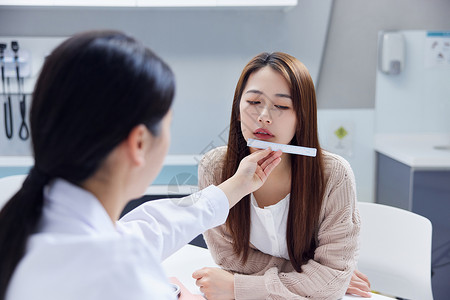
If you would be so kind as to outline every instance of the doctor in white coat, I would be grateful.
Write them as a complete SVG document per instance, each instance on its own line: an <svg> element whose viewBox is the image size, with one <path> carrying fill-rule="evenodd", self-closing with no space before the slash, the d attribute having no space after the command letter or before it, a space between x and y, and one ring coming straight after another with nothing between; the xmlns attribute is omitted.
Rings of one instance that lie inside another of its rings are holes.
<svg viewBox="0 0 450 300"><path fill-rule="evenodd" d="M259 188L280 161L281 152L260 151L245 158L234 176L219 186L211 186L182 201L185 205L167 199L145 203L116 221L127 202L140 196L159 172L170 141L171 106L175 85L172 71L161 59L137 41L119 32L88 32L73 36L56 48L46 60L34 90L30 119L35 164L19 192L5 205L0 214L0 299L14 300L31 299L62 300L77 299L174 299L160 262L200 233L225 222L229 209L245 195Z"/></svg>

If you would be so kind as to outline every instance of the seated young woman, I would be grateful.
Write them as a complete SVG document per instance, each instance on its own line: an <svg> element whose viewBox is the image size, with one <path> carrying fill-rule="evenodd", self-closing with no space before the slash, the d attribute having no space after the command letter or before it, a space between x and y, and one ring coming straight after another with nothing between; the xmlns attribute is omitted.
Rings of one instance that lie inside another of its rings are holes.
<svg viewBox="0 0 450 300"><path fill-rule="evenodd" d="M340 299L346 292L370 298L370 284L366 276L356 270L360 221L356 203L356 191L354 175L348 162L341 157L321 149L318 137L316 96L313 82L307 69L299 60L286 53L260 53L248 63L243 70L236 87L232 108L228 145L214 149L207 153L199 165L199 187L203 188L213 184L219 184L234 174L243 158L257 149L246 147L249 138L270 142L316 148L318 154L314 157L283 153L279 164L259 189L248 195L232 208L225 224L206 231L204 236L215 262L223 268L203 268L193 273L197 284L208 299Z"/></svg>

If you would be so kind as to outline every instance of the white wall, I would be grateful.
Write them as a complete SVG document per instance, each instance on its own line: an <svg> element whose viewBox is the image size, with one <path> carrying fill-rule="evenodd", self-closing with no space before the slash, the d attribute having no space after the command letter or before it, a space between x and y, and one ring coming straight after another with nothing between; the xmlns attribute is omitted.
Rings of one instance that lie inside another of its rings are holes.
<svg viewBox="0 0 450 300"><path fill-rule="evenodd" d="M320 108L331 109L375 108L375 90L377 59L377 39L379 30L450 30L450 0L335 0L330 21L330 26L320 74L318 90L318 103Z"/></svg>
<svg viewBox="0 0 450 300"><path fill-rule="evenodd" d="M368 202L374 202L375 185L374 187L375 174L374 132L374 125L375 111L372 109L345 109L339 110L323 109L319 109L318 113L319 133L319 137L321 145L324 149L342 156L349 162L355 175L357 191L357 197L359 201ZM348 133L343 139L341 145L338 144L338 140L334 133L340 126L344 127Z"/></svg>
<svg viewBox="0 0 450 300"><path fill-rule="evenodd" d="M172 127L173 138L169 154L200 154L228 125L234 88L243 67L250 58L263 51L282 51L290 53L304 62L309 69L315 81L317 81L333 0L300 0L298 6L288 11L269 9L146 9L82 8L0 8L0 36L68 36L78 31L108 28L122 30L140 39L157 53L171 65L177 77L177 86ZM0 135L4 134L4 130L0 130Z"/></svg>
<svg viewBox="0 0 450 300"><path fill-rule="evenodd" d="M223 143L223 131L228 127L232 94L241 69L250 58L261 51L281 50L292 54L304 62L309 68L316 84L319 106L319 122L322 144L328 148L333 145L331 132L335 125L342 122L353 128L353 154L347 157L356 173L359 199L365 201L373 198L373 149L372 145L375 93L377 35L379 30L412 29L444 30L450 28L450 1L446 0L334 0L299 0L299 5L287 13L279 10L181 9L99 9L4 8L0 8L0 36L67 36L82 30L108 28L123 30L135 36L152 48L171 64L177 76L178 85L173 126L173 143L169 153L175 154L184 153L199 154L211 144L216 145Z"/></svg>
<svg viewBox="0 0 450 300"><path fill-rule="evenodd" d="M427 31L411 31L400 31L405 39L405 60L403 72L398 75L387 75L379 71L376 75L376 123L375 132L380 134L405 133L411 134L428 133L450 133L450 63L440 66L430 67L426 65L426 47ZM445 39L450 43L450 38Z"/></svg>

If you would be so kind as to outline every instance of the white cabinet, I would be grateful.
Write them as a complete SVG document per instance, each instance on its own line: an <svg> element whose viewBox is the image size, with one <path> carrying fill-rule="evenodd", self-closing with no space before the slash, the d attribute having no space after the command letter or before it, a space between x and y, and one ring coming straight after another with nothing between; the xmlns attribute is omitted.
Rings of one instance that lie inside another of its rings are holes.
<svg viewBox="0 0 450 300"><path fill-rule="evenodd" d="M74 6L97 7L292 7L297 5L298 0L94 0L96 1L90 0L0 0L0 6Z"/></svg>

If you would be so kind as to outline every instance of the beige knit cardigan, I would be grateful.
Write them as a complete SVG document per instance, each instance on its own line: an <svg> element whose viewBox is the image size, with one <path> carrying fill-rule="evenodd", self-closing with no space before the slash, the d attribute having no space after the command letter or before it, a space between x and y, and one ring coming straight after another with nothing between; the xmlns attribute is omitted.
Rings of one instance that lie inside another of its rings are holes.
<svg viewBox="0 0 450 300"><path fill-rule="evenodd" d="M208 230L204 235L208 247L216 263L224 269L234 273L235 298L240 299L340 299L345 294L357 261L358 243L360 227L360 220L356 205L356 195L354 175L348 162L339 156L323 151L326 185L320 217L314 257L301 267L302 273L297 272L288 260L263 253L250 244L249 255L246 263L242 264L240 257L233 250L231 237L224 225ZM209 151L203 158L199 164L199 188L202 189L212 184L217 185L221 183L221 174L227 149L223 146Z"/></svg>

